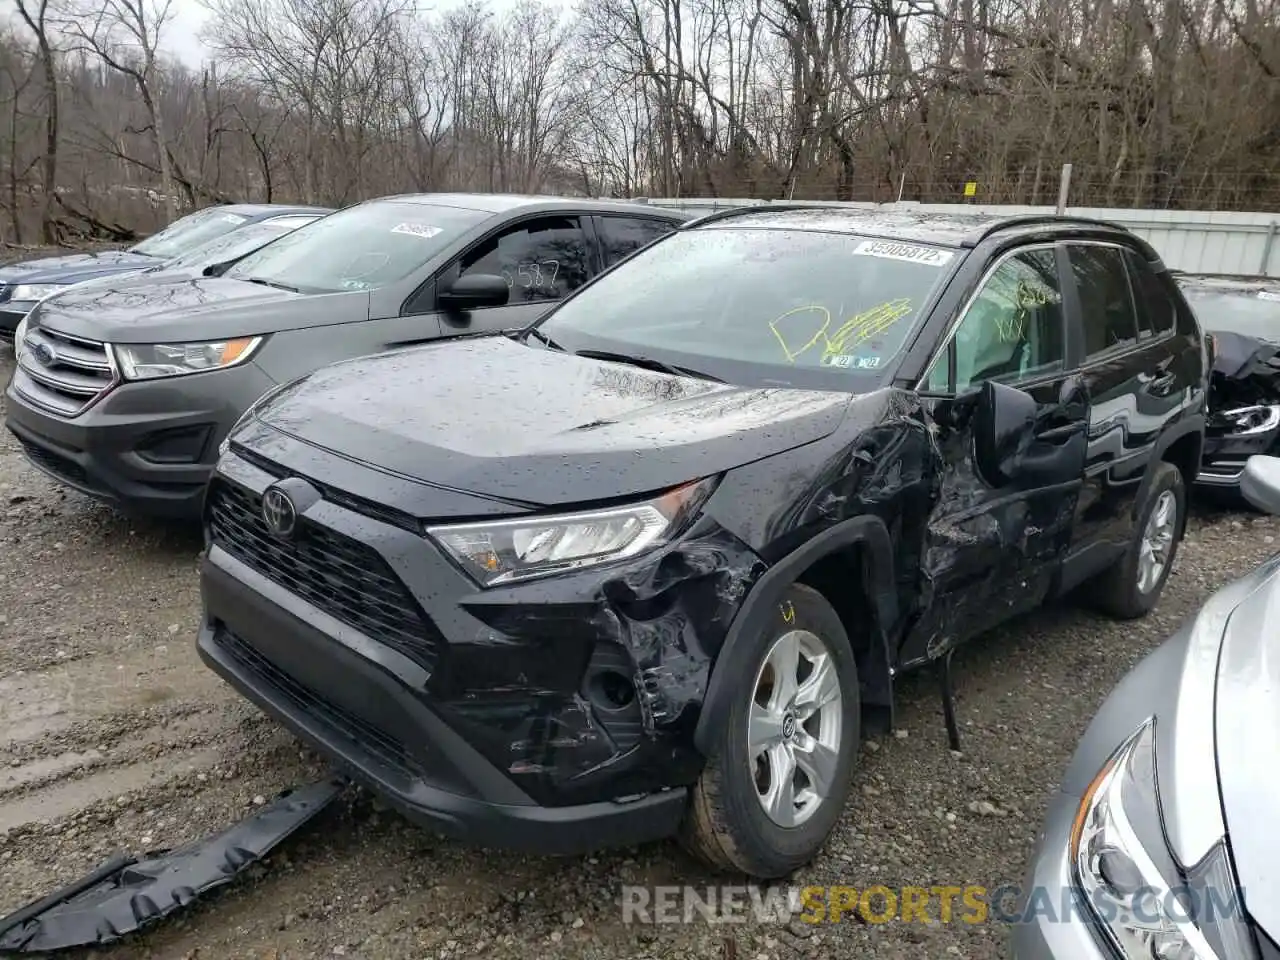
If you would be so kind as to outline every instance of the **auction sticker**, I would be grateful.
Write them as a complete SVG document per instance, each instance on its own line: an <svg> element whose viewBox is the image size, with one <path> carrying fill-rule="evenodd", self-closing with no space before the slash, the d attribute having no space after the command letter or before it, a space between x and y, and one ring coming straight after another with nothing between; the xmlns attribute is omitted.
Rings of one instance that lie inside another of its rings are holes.
<svg viewBox="0 0 1280 960"><path fill-rule="evenodd" d="M425 239L433 237L443 232L443 228L419 223L399 223L391 229L391 233L404 234L420 237Z"/></svg>
<svg viewBox="0 0 1280 960"><path fill-rule="evenodd" d="M880 357L876 355L839 354L824 356L821 361L822 365L844 369L856 369L869 370L878 368L880 363Z"/></svg>
<svg viewBox="0 0 1280 960"><path fill-rule="evenodd" d="M866 240L859 244L853 251L855 255L869 256L936 266L943 266L953 258L953 252L926 246L883 240Z"/></svg>

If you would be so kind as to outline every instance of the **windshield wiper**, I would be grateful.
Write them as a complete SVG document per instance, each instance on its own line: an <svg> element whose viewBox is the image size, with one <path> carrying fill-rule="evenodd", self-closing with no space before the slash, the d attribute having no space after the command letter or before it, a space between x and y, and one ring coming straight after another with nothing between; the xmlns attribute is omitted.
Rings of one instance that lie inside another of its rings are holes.
<svg viewBox="0 0 1280 960"><path fill-rule="evenodd" d="M564 347L535 327L530 327L525 330L521 336L521 340L531 335L536 338L550 348L554 350L563 351Z"/></svg>
<svg viewBox="0 0 1280 960"><path fill-rule="evenodd" d="M299 292L299 288L274 281L256 277L247 277L243 278L248 282L271 287L295 293Z"/></svg>
<svg viewBox="0 0 1280 960"><path fill-rule="evenodd" d="M579 357L624 363L647 369L672 375L692 377L709 381L723 383L721 379L706 373L686 367L672 364L646 356L598 350L585 349L576 351L574 355Z"/></svg>

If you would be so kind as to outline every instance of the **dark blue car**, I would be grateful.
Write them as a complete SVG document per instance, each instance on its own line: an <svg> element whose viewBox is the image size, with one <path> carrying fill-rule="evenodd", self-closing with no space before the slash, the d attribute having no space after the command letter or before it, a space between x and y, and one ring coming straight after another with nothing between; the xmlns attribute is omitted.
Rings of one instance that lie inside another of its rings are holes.
<svg viewBox="0 0 1280 960"><path fill-rule="evenodd" d="M205 208L178 220L140 243L122 250L75 254L22 261L0 267L0 340L12 340L17 325L37 301L71 284L97 278L137 272L179 256L217 237L253 223L294 215L309 213L322 215L331 211L325 208L272 204L231 204Z"/></svg>

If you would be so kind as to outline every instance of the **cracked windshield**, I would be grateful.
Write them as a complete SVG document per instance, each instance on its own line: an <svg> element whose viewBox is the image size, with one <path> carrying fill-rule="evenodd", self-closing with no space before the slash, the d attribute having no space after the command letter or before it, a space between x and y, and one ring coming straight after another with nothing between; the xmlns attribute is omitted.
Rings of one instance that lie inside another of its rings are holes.
<svg viewBox="0 0 1280 960"><path fill-rule="evenodd" d="M541 326L540 333L568 350L599 347L669 361L731 381L746 378L789 385L837 388L883 376L906 343L918 316L955 254L946 248L852 235L780 229L713 228L671 235L565 304Z"/></svg>

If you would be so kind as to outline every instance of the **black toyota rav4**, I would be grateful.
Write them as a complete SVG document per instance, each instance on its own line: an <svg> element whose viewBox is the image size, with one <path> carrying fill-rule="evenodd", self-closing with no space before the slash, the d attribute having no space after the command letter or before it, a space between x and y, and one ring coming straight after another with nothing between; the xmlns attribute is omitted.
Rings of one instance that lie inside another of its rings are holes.
<svg viewBox="0 0 1280 960"><path fill-rule="evenodd" d="M414 820L478 843L565 853L680 834L706 860L760 877L782 876L814 855L842 812L864 730L891 723L895 676L935 660L944 669L956 644L1089 580L1089 596L1117 617L1140 617L1157 603L1184 528L1187 479L1196 475L1203 435L1207 353L1194 318L1151 247L1126 231L1100 222L1050 217L987 219L766 206L702 219L631 255L519 335L470 338L328 366L263 397L233 430L207 494L200 654L220 675ZM948 682L943 685L949 734L956 735Z"/></svg>

